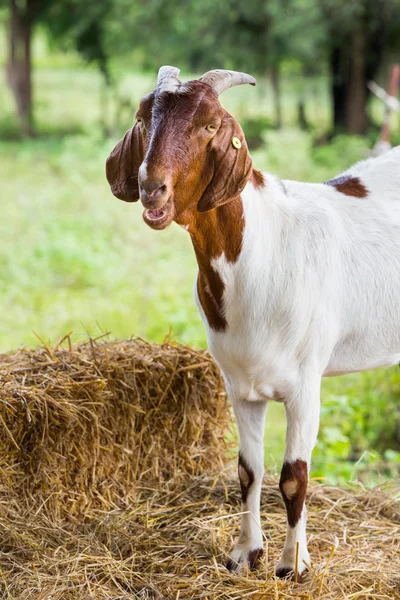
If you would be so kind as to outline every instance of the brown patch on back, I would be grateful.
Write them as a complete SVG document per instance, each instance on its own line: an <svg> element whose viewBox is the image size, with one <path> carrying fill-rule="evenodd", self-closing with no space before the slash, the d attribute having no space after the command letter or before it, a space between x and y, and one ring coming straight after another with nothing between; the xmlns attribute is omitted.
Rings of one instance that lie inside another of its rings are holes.
<svg viewBox="0 0 400 600"><path fill-rule="evenodd" d="M251 487L254 482L254 473L243 457L241 453L239 453L238 466L238 471L240 483L241 491L242 503L245 504L247 500L248 493Z"/></svg>
<svg viewBox="0 0 400 600"><path fill-rule="evenodd" d="M303 508L305 499L308 480L308 471L306 462L299 459L291 463L285 462L282 468L279 486L287 511L287 518L289 526L294 527L299 521Z"/></svg>
<svg viewBox="0 0 400 600"><path fill-rule="evenodd" d="M358 177L345 176L341 176L334 179L325 182L326 184L336 188L336 190L346 195L361 198L365 198L368 194L368 190Z"/></svg>
<svg viewBox="0 0 400 600"><path fill-rule="evenodd" d="M256 190L263 188L265 185L265 181L262 172L253 168L252 174L250 180Z"/></svg>

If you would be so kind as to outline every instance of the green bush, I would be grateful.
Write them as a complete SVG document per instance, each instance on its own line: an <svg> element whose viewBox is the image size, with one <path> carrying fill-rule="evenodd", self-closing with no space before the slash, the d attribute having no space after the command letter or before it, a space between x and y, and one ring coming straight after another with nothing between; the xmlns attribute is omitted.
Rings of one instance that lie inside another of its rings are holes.
<svg viewBox="0 0 400 600"><path fill-rule="evenodd" d="M250 150L256 149L261 147L264 143L263 136L263 132L270 129L275 129L273 122L265 116L253 116L255 117L246 116L241 119L241 125L243 130L245 134L247 143Z"/></svg>
<svg viewBox="0 0 400 600"><path fill-rule="evenodd" d="M323 167L332 168L333 172L337 167L338 163L342 164L344 169L367 157L369 152L368 143L365 138L360 136L338 135L331 140L328 144L313 147L312 152L312 158L316 165Z"/></svg>
<svg viewBox="0 0 400 600"><path fill-rule="evenodd" d="M340 483L349 479L357 479L372 484L381 482L383 479L399 477L400 471L400 372L397 366L389 370L382 369L336 379L324 381L322 389L321 424L319 439L313 458L313 475L325 477L330 483Z"/></svg>

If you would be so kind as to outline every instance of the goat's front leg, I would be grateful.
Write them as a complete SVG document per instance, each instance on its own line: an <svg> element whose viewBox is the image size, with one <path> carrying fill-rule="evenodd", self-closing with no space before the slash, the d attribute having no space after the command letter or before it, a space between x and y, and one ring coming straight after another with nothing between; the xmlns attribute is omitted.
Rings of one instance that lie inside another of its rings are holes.
<svg viewBox="0 0 400 600"><path fill-rule="evenodd" d="M231 554L227 567L230 571L240 571L242 567L254 568L263 555L263 540L260 519L260 503L261 487L264 470L264 447L263 443L265 416L267 405L267 401L232 401L240 437L240 446L238 468L242 501L242 512L240 534L238 541Z"/></svg>
<svg viewBox="0 0 400 600"><path fill-rule="evenodd" d="M296 566L296 552L297 554L297 580L300 581L301 576L307 567L305 563L310 564L310 558L307 547L306 530L307 513L305 503L306 492L312 451L316 442L319 424L320 404L320 380L316 380L313 385L304 387L300 392L289 398L285 404L287 419L286 448L279 486L286 507L287 517L287 533L283 553L278 563L276 571L277 576L284 577L290 574L294 577Z"/></svg>

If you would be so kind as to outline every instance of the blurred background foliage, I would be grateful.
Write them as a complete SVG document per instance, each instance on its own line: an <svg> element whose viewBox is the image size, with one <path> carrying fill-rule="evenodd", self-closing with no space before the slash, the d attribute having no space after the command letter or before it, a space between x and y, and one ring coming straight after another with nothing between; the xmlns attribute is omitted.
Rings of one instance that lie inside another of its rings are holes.
<svg viewBox="0 0 400 600"><path fill-rule="evenodd" d="M153 232L142 223L140 207L119 202L110 195L104 173L105 157L123 132L131 126L139 99L154 87L158 66L171 63L182 68L182 79L194 77L211 68L240 69L258 76L257 88L239 87L224 94L222 102L244 127L256 167L273 172L284 178L323 182L368 155L379 134L385 106L369 94L366 81L374 79L387 88L391 64L400 60L400 0L201 0L0 0L0 187L3 216L0 222L0 349L7 352L23 344L33 346L41 340L53 344L71 330L73 341L110 332L114 337L140 335L151 341L161 341L169 330L174 339L197 346L206 346L205 333L191 296L196 266L188 235L175 225L165 232ZM400 370L392 368L324 380L320 439L314 454L312 475L336 484L355 479L369 486L400 475ZM284 447L285 420L283 406L271 403L267 419L266 466L279 471ZM392 116L392 145L400 143L399 117Z"/></svg>

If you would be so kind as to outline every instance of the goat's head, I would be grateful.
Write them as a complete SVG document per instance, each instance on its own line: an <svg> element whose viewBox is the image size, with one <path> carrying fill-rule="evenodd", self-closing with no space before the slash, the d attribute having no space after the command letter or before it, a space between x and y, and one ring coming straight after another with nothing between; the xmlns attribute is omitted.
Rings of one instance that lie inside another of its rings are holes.
<svg viewBox="0 0 400 600"><path fill-rule="evenodd" d="M197 211L204 212L226 203L238 196L251 176L252 165L243 132L238 122L222 108L218 100L218 95L227 88L246 83L255 85L255 79L249 75L232 71L218 70L210 71L197 80L181 83L178 78L179 70L173 67L162 67L159 72L157 86L152 92L143 98L136 114L136 124L125 135L108 157L106 171L113 194L118 198L130 202L140 199L145 209L143 216L146 223L155 229L162 229L168 226L173 219L177 219L191 207L197 206Z"/></svg>

